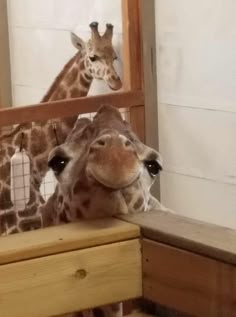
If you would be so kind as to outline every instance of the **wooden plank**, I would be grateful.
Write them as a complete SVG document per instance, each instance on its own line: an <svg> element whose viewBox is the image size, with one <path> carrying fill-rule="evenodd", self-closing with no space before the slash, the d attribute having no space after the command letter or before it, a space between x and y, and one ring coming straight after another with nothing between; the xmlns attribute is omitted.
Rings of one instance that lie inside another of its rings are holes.
<svg viewBox="0 0 236 317"><path fill-rule="evenodd" d="M141 260L140 243L138 239L128 241L75 251L0 266L0 308L1 316L22 317L48 317L107 304L121 301L141 296L142 292L141 273Z"/></svg>
<svg viewBox="0 0 236 317"><path fill-rule="evenodd" d="M8 106L8 107L12 105L11 81L10 59L9 38L8 28L7 9L7 0L1 0L0 3L0 41L1 45L0 54L0 109L4 106Z"/></svg>
<svg viewBox="0 0 236 317"><path fill-rule="evenodd" d="M155 0L140 0L141 23L143 60L144 78L145 106L145 140L147 145L157 150L159 149L158 118L158 112L157 89L157 76L156 53L156 44L155 21ZM159 177L155 184L152 188L152 192L154 196L160 199L160 182Z"/></svg>
<svg viewBox="0 0 236 317"><path fill-rule="evenodd" d="M142 37L140 15L140 0L122 0L122 10L123 32L123 63L124 67L123 82L123 86L125 90L138 90L143 89L143 70L142 47ZM141 102L139 107L131 107L130 112L131 121L132 127L142 141L145 141L145 119L144 102ZM143 109L140 109L142 105Z"/></svg>
<svg viewBox="0 0 236 317"><path fill-rule="evenodd" d="M95 112L101 105L108 104L121 108L139 105L144 102L144 97L142 91L133 91L131 92L120 92L111 94L101 95L71 99L39 104L31 106L19 107L4 110L0 110L0 126L5 126L20 123L36 121L43 121L45 120L71 116L80 114L85 113Z"/></svg>
<svg viewBox="0 0 236 317"><path fill-rule="evenodd" d="M123 81L123 85L124 89L129 90L139 90L143 88L143 78L142 55L142 42L140 26L140 0L122 0L122 13L123 35L123 54L124 58L123 63L124 67Z"/></svg>
<svg viewBox="0 0 236 317"><path fill-rule="evenodd" d="M8 236L0 238L0 264L13 262L64 252L115 242L122 241L139 237L139 227L116 219L110 218L112 219L107 219L83 221L76 223L57 226Z"/></svg>
<svg viewBox="0 0 236 317"><path fill-rule="evenodd" d="M142 142L145 142L145 124L144 120L145 116L145 111L144 106L138 106L136 107L132 107L130 113L130 123L134 132L137 134Z"/></svg>
<svg viewBox="0 0 236 317"><path fill-rule="evenodd" d="M204 317L224 317L228 316L232 317L236 317L236 267L189 252L145 239L142 243L143 257L143 290L145 298L176 309L195 316Z"/></svg>
<svg viewBox="0 0 236 317"><path fill-rule="evenodd" d="M141 6L142 44L144 71L144 80L145 102L145 110L146 132L146 141L148 145L156 149L159 147L158 140L158 124L157 91L156 52L155 19L155 0L144 1L146 0L140 0Z"/></svg>
<svg viewBox="0 0 236 317"><path fill-rule="evenodd" d="M127 216L120 216L119 218L130 222L140 226L141 228L141 234L146 238L160 242L186 250L222 261L231 264L236 265L236 231L231 229L202 222L188 218L165 212L157 211L149 211L151 212Z"/></svg>

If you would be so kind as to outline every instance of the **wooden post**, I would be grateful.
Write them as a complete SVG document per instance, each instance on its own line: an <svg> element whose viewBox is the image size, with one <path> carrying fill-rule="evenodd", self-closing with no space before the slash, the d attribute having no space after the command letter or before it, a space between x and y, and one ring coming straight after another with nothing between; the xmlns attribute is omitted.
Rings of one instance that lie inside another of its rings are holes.
<svg viewBox="0 0 236 317"><path fill-rule="evenodd" d="M158 122L157 99L156 61L155 60L156 55L155 40L155 0L122 0L123 23L124 67L124 88L127 90L137 90L141 89L144 91L145 101L145 108L143 104L138 107L131 107L130 120L132 127L139 137L143 141L148 145L158 150ZM158 180L152 189L152 193L160 200L160 181Z"/></svg>
<svg viewBox="0 0 236 317"><path fill-rule="evenodd" d="M1 0L0 3L0 41L1 45L0 54L0 109L4 106L11 106L12 104L11 81L10 60L9 39L8 29L7 10L7 0Z"/></svg>
<svg viewBox="0 0 236 317"><path fill-rule="evenodd" d="M155 149L159 150L158 122L158 111L157 88L157 82L156 49L155 22L155 0L140 0L140 6L142 38L143 63L144 75L144 86L145 108L145 138L146 144ZM158 179L152 188L152 192L160 201L160 180Z"/></svg>
<svg viewBox="0 0 236 317"><path fill-rule="evenodd" d="M123 30L123 42L124 50L123 48L124 71L123 81L125 90L143 90L143 72L142 49L141 22L140 19L140 0L122 0L122 8ZM145 116L144 105L141 105L137 107L132 107L130 110L130 120L133 130L135 131L142 141L145 141Z"/></svg>

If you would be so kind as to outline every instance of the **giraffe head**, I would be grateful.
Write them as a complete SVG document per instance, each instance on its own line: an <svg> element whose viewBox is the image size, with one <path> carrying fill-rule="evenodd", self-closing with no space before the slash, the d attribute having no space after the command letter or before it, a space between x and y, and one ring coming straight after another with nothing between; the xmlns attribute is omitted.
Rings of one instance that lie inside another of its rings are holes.
<svg viewBox="0 0 236 317"><path fill-rule="evenodd" d="M122 86L121 80L114 67L114 62L117 58L115 51L112 44L113 30L113 25L107 23L105 33L101 36L98 30L98 22L94 22L90 24L91 32L91 38L86 42L73 33L71 33L71 37L73 45L79 50L83 51L85 55L85 66L88 72L92 77L97 79L104 80L112 90L119 90Z"/></svg>
<svg viewBox="0 0 236 317"><path fill-rule="evenodd" d="M111 106L102 106L92 121L87 118L78 119L74 128L68 137L65 143L53 149L49 156L49 165L53 170L58 180L58 199L56 209L68 213L67 218L71 221L78 216L87 217L96 217L129 212L129 204L134 196L141 202L133 208L141 211L145 211L149 200L149 190L155 178L161 169L160 157L159 153L143 144L132 131L129 124L123 120L119 111Z"/></svg>

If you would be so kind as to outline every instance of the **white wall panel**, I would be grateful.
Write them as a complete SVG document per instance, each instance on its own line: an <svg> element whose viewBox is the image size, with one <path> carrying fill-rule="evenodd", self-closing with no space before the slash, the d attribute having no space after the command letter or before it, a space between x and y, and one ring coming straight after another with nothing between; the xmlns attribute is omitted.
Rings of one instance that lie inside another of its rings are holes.
<svg viewBox="0 0 236 317"><path fill-rule="evenodd" d="M236 114L232 113L214 111L159 104L160 138L160 146L164 161L165 170L214 180L222 182L236 185L236 149L235 145L236 125Z"/></svg>
<svg viewBox="0 0 236 317"><path fill-rule="evenodd" d="M170 208L176 211L176 213L185 216L207 222L231 228L236 229L236 186L233 185L220 183L184 175L172 173L163 172L161 176L161 190L162 202Z"/></svg>
<svg viewBox="0 0 236 317"><path fill-rule="evenodd" d="M236 203L235 199L236 189L236 149L235 145L236 125L236 23L235 15L236 9L236 0L177 0L156 0L157 61L159 110L160 150L164 158L164 172L161 178L161 192L163 202L171 208L191 217L236 228Z"/></svg>
<svg viewBox="0 0 236 317"><path fill-rule="evenodd" d="M10 26L15 27L40 28L65 29L69 30L77 26L84 31L87 31L88 24L93 21L98 21L102 23L112 22L116 27L115 32L122 32L121 25L121 0L42 0L38 1L34 0L8 0L9 22Z"/></svg>
<svg viewBox="0 0 236 317"><path fill-rule="evenodd" d="M235 39L236 31L236 20L233 13L236 12L236 2L229 0L203 0L199 1L185 0L174 1L168 0L157 0L157 33L159 73L160 77L159 97L161 102L185 106L199 107L209 109L216 109L236 112L236 96L235 92L236 82L236 43Z"/></svg>

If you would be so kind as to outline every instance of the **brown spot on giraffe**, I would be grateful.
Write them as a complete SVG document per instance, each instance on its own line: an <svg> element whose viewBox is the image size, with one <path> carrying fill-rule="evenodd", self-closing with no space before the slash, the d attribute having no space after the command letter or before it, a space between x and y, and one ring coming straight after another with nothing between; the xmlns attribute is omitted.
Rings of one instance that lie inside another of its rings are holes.
<svg viewBox="0 0 236 317"><path fill-rule="evenodd" d="M4 159L4 158L7 154L7 153L6 149L0 148L0 160Z"/></svg>
<svg viewBox="0 0 236 317"><path fill-rule="evenodd" d="M60 222L65 223L69 223L69 222L66 215L66 211L64 209L60 214L59 219L60 217Z"/></svg>
<svg viewBox="0 0 236 317"><path fill-rule="evenodd" d="M19 225L20 229L24 232L38 229L42 227L42 221L40 217L36 217L33 219L25 219L21 221L20 221Z"/></svg>
<svg viewBox="0 0 236 317"><path fill-rule="evenodd" d="M69 86L73 85L78 77L78 67L76 67L74 66L69 73L66 78L67 84Z"/></svg>
<svg viewBox="0 0 236 317"><path fill-rule="evenodd" d="M89 208L91 203L91 199L90 198L86 198L86 199L82 201L82 206L86 209L88 209Z"/></svg>
<svg viewBox="0 0 236 317"><path fill-rule="evenodd" d="M79 69L81 72L85 70L85 61L83 60L82 59L79 65Z"/></svg>
<svg viewBox="0 0 236 317"><path fill-rule="evenodd" d="M58 203L61 204L62 204L64 200L62 195L59 195L58 199Z"/></svg>
<svg viewBox="0 0 236 317"><path fill-rule="evenodd" d="M64 205L64 209L65 211L69 211L70 209L69 204L65 202Z"/></svg>
<svg viewBox="0 0 236 317"><path fill-rule="evenodd" d="M3 186L2 190L0 194L0 209L8 209L12 207L13 207L13 205L11 201L10 192L11 191L7 188Z"/></svg>
<svg viewBox="0 0 236 317"><path fill-rule="evenodd" d="M37 159L36 162L37 169L40 171L44 171L48 169L48 166L46 161L41 159Z"/></svg>
<svg viewBox="0 0 236 317"><path fill-rule="evenodd" d="M28 134L27 134L23 131L21 132L17 135L17 136L15 140L15 145L19 147L21 147L21 146L25 149L29 148L28 147L29 138ZM15 151L13 149L13 153L10 154L11 157L13 155Z"/></svg>
<svg viewBox="0 0 236 317"><path fill-rule="evenodd" d="M95 308L94 310L93 308L94 317L105 317L105 315L102 309L100 308Z"/></svg>
<svg viewBox="0 0 236 317"><path fill-rule="evenodd" d="M44 152L48 149L48 146L46 137L45 132L41 129L37 127L38 128L33 128L31 132L31 141L30 152L33 157L37 157L40 154Z"/></svg>
<svg viewBox="0 0 236 317"><path fill-rule="evenodd" d="M66 99L67 95L67 92L64 87L59 87L58 91L55 92L54 96L55 100L61 100Z"/></svg>
<svg viewBox="0 0 236 317"><path fill-rule="evenodd" d="M89 74L85 73L83 74L84 78L88 81L91 81L92 79L92 78Z"/></svg>
<svg viewBox="0 0 236 317"><path fill-rule="evenodd" d="M142 196L140 196L137 201L136 201L134 205L134 209L136 210L140 209L144 202L144 200Z"/></svg>
<svg viewBox="0 0 236 317"><path fill-rule="evenodd" d="M131 191L125 190L122 192L125 200L128 205L131 201L133 197L133 193L129 192Z"/></svg>
<svg viewBox="0 0 236 317"><path fill-rule="evenodd" d="M8 147L7 150L9 156L12 157L14 155L15 151L16 150L12 147ZM24 146L26 146L26 142L25 145ZM25 148L27 147L23 147Z"/></svg>
<svg viewBox="0 0 236 317"><path fill-rule="evenodd" d="M90 87L90 82L86 80L84 76L81 74L80 77L80 82L83 87L87 89Z"/></svg>
<svg viewBox="0 0 236 317"><path fill-rule="evenodd" d="M83 214L80 208L77 208L76 211L76 215L78 219L83 218Z"/></svg>
<svg viewBox="0 0 236 317"><path fill-rule="evenodd" d="M79 89L80 88L75 88L75 87L70 90L70 95L72 98L76 98L81 97L81 93Z"/></svg>
<svg viewBox="0 0 236 317"><path fill-rule="evenodd" d="M0 166L0 175L1 179L5 179L9 178L10 174L10 171L11 167L10 162L6 162L4 165Z"/></svg>
<svg viewBox="0 0 236 317"><path fill-rule="evenodd" d="M5 223L3 224L7 225L7 227L11 227L16 224L17 219L16 216L15 212L14 211L10 211L12 212L9 212L5 214L1 215L1 218L0 216L2 223Z"/></svg>
<svg viewBox="0 0 236 317"><path fill-rule="evenodd" d="M78 180L75 185L73 189L73 194L77 194L82 191L84 192L88 192L90 188L90 187L80 180Z"/></svg>

